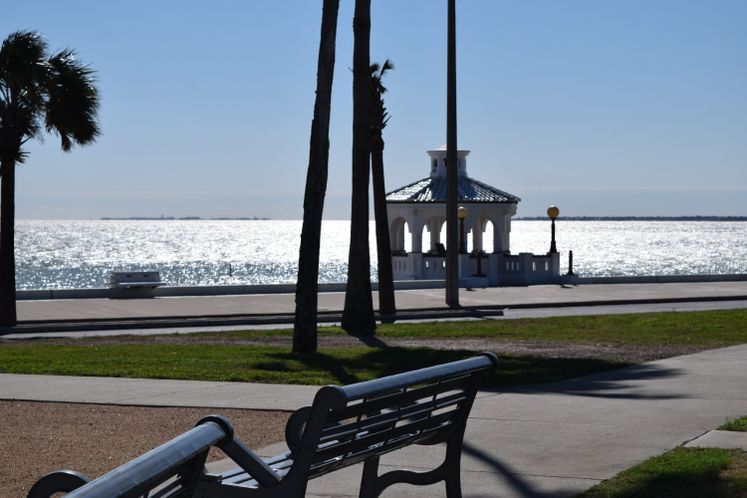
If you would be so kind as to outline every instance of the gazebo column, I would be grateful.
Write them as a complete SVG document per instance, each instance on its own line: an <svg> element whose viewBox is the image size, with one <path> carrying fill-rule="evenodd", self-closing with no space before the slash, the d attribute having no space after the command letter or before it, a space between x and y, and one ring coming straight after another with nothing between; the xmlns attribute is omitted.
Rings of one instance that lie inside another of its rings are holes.
<svg viewBox="0 0 747 498"><path fill-rule="evenodd" d="M404 222L401 218L397 218L391 223L390 228L390 239L391 249L394 251L404 251Z"/></svg>
<svg viewBox="0 0 747 498"><path fill-rule="evenodd" d="M430 234L430 250L436 250L437 244L441 242L440 236L441 232L441 228L442 222L438 219L433 219L429 221L428 226Z"/></svg>
<svg viewBox="0 0 747 498"><path fill-rule="evenodd" d="M499 254L509 250L510 219L506 217L502 217L500 218L495 218L491 219L494 227L494 252Z"/></svg>
<svg viewBox="0 0 747 498"><path fill-rule="evenodd" d="M414 279L423 279L423 265L422 242L422 236L424 224L423 222L416 218L409 223L411 234L411 251L408 255L408 266Z"/></svg>
<svg viewBox="0 0 747 498"><path fill-rule="evenodd" d="M422 239L423 223L420 223L413 221L410 227L411 233L411 252L416 253L422 253Z"/></svg>
<svg viewBox="0 0 747 498"><path fill-rule="evenodd" d="M473 235L473 249L480 252L483 248L484 220L478 219L474 226L472 231Z"/></svg>

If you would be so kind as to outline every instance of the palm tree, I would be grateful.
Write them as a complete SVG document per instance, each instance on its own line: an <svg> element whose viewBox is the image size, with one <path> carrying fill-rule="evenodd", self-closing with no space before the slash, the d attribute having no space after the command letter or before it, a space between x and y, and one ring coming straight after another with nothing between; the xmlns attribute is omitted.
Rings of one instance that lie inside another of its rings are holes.
<svg viewBox="0 0 747 498"><path fill-rule="evenodd" d="M381 67L376 63L370 65L372 102L371 145L372 176L378 262L379 300L379 310L381 315L392 315L396 313L390 240L386 204L386 194L384 177L383 154L384 147L383 130L386 126L389 119L388 113L384 104L383 95L387 91L382 82L384 74L395 67L388 58Z"/></svg>
<svg viewBox="0 0 747 498"><path fill-rule="evenodd" d="M370 166L371 87L370 82L370 8L371 0L356 0L353 24L354 36L353 71L353 126L351 232L348 262L348 274L344 307L341 326L349 333L356 334L373 334L376 328L371 294L368 213L368 197Z"/></svg>
<svg viewBox="0 0 747 498"><path fill-rule="evenodd" d="M304 202L304 215L299 256L299 267L296 291L296 302L293 341L293 352L316 352L317 346L318 272L322 217L328 172L329 132L332 87L335 58L336 31L339 0L324 0L318 62L316 97L310 139L310 153Z"/></svg>
<svg viewBox="0 0 747 498"><path fill-rule="evenodd" d="M446 206L446 245L447 249L446 262L445 300L447 305L452 308L459 308L459 283L458 256L457 252L458 240L457 210L458 201L457 128L457 96L456 85L457 81L456 64L456 29L455 0L448 0L447 11L447 149L447 171L446 181L447 185Z"/></svg>
<svg viewBox="0 0 747 498"><path fill-rule="evenodd" d="M27 153L22 146L29 140L40 136L42 128L59 135L62 151L69 152L75 144L82 145L92 143L100 132L97 120L99 103L98 92L94 85L93 71L76 59L73 51L65 50L48 57L46 42L38 33L19 31L8 36L0 47L0 298L0 325L11 326L17 324L16 305L14 242L15 192L15 166L25 161Z"/></svg>

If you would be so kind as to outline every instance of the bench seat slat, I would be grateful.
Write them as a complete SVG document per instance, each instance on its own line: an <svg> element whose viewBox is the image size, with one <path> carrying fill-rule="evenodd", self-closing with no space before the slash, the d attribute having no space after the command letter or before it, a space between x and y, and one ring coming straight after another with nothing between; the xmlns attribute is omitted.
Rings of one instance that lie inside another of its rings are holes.
<svg viewBox="0 0 747 498"><path fill-rule="evenodd" d="M252 476L240 467L236 467L236 468L220 473L221 482L240 485L247 487L255 487L259 486ZM292 466L293 460L286 458L274 458L271 460L276 460L276 464L271 464L272 468L282 477L284 477ZM264 462L270 464L269 459Z"/></svg>
<svg viewBox="0 0 747 498"><path fill-rule="evenodd" d="M154 495L152 492L148 495L148 498L170 498L179 496L179 494L183 492L184 488L182 484L182 479L180 475L180 479L171 483L164 487L157 490Z"/></svg>

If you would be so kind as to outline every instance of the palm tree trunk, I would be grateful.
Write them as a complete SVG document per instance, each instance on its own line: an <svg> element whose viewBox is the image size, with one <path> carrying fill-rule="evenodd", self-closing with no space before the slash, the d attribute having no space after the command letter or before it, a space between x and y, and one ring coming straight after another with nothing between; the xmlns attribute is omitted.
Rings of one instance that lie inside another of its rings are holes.
<svg viewBox="0 0 747 498"><path fill-rule="evenodd" d="M447 65L447 177L446 220L447 224L446 239L447 244L446 267L446 293L445 300L447 305L452 308L459 308L458 229L457 211L458 207L457 123L456 60L456 35L455 0L448 0Z"/></svg>
<svg viewBox="0 0 747 498"><path fill-rule="evenodd" d="M394 315L396 312L390 240L386 202L386 192L385 187L383 158L384 142L380 134L372 140L372 176L377 245L379 293L379 311L381 315Z"/></svg>
<svg viewBox="0 0 747 498"><path fill-rule="evenodd" d="M339 4L339 0L324 0L318 62L316 97L311 132L309 161L304 202L304 215L300 247L293 340L293 352L315 352L317 347L318 274L322 218L328 173L329 133L332 88L335 58L336 29Z"/></svg>
<svg viewBox="0 0 747 498"><path fill-rule="evenodd" d="M356 0L353 25L354 35L353 79L353 131L352 176L351 231L345 304L342 319L342 326L348 333L359 334L373 334L376 326L374 317L371 293L369 244L368 197L370 166L370 136L371 114L370 65L370 8L371 0Z"/></svg>
<svg viewBox="0 0 747 498"><path fill-rule="evenodd" d="M16 294L14 244L15 237L14 232L14 225L15 207L14 203L15 173L15 161L7 160L2 162L2 176L0 176L0 326L15 326L17 322L16 305Z"/></svg>

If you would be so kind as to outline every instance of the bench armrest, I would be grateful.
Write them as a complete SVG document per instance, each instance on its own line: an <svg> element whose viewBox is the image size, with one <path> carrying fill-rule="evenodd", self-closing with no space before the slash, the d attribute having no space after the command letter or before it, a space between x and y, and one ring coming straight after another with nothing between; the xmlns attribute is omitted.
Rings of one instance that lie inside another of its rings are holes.
<svg viewBox="0 0 747 498"><path fill-rule="evenodd" d="M216 423L203 423L168 442L117 468L67 495L70 498L82 497L111 498L139 495L147 492L165 479L169 478L179 467L206 453L209 448L227 437L222 426Z"/></svg>

